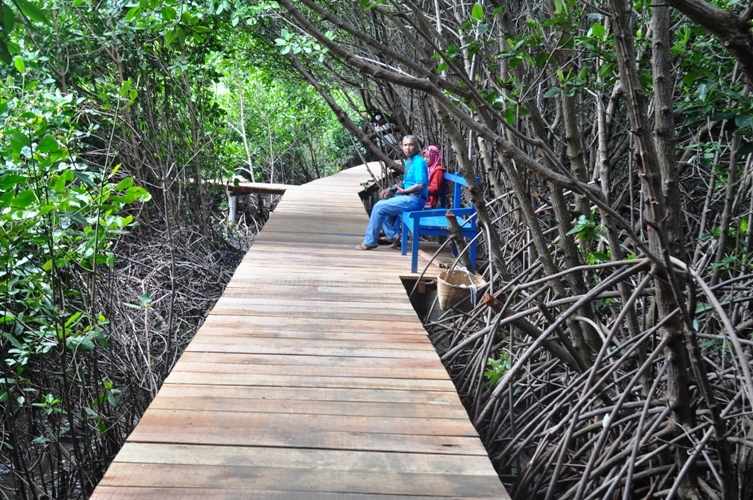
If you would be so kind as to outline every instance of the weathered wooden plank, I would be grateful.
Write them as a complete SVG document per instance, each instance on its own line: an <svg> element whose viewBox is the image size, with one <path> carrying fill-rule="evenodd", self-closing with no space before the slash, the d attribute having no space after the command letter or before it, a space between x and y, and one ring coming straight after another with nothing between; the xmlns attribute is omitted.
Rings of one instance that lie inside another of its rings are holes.
<svg viewBox="0 0 753 500"><path fill-rule="evenodd" d="M403 474L386 471L375 473L360 471L357 476L346 471L314 470L310 468L286 469L260 467L177 465L150 464L148 472L139 464L114 462L111 467L112 472L103 478L102 484L144 487L179 488L205 488L222 484L221 489L238 489L252 491L269 490L301 492L383 494L415 495L433 497L460 495L473 497L499 495L501 486L494 487L488 476L416 474Z"/></svg>
<svg viewBox="0 0 753 500"><path fill-rule="evenodd" d="M190 433L184 428L175 428L170 425L148 426L139 424L129 437L130 442L146 442L170 444L185 444L295 448L318 449L331 449L379 452L395 452L429 454L447 454L484 456L486 453L479 439L471 436L441 436L385 434L332 431L302 431L296 428L252 430L245 427L229 430L219 428L216 423L206 427L193 426ZM143 458L148 462L148 457Z"/></svg>
<svg viewBox="0 0 753 500"><path fill-rule="evenodd" d="M172 398L161 395L151 403L150 408L168 410L217 411L249 413L260 413L275 414L292 413L318 415L338 415L384 417L459 419L465 421L469 418L464 409L457 405L448 405L382 402L378 403L344 401L340 402L326 401L297 400L277 399L273 391L269 391L267 398L249 399L215 397L211 395L204 397L187 396Z"/></svg>
<svg viewBox="0 0 753 500"><path fill-rule="evenodd" d="M418 436L462 437L477 437L476 431L467 419L418 418L348 415L342 415L335 411L330 415L299 413L277 413L273 414L249 412L202 411L150 408L142 416L139 426L145 429L169 427L185 430L189 433L194 433L196 428L217 428L222 432L232 431L233 438L237 438L242 434L255 434L261 431L266 434L288 430L295 427L296 432L325 432L386 435L390 434Z"/></svg>
<svg viewBox="0 0 753 500"><path fill-rule="evenodd" d="M324 319L347 319L353 321L358 321L359 319L372 320L378 320L383 318L384 314L377 311L371 312L362 312L358 310L353 310L340 312L327 309L313 309L307 308L306 310L298 311L293 308L288 308L278 307L266 309L260 307L251 309L254 305L250 304L247 309L241 308L215 308L211 314L237 316L259 316L288 317L292 315L300 317L310 317ZM410 317L410 313L403 314L396 310L396 314L408 318Z"/></svg>
<svg viewBox="0 0 753 500"><path fill-rule="evenodd" d="M166 383L175 384L235 385L262 385L272 387L301 387L371 389L391 389L441 391L455 391L454 385L448 380L406 379L342 377L334 377L282 375L231 374L223 373L187 372L174 370L166 379Z"/></svg>
<svg viewBox="0 0 753 500"><path fill-rule="evenodd" d="M150 443L126 443L115 461L127 463L137 463L145 456L150 457L151 463L160 464L205 465L231 465L253 467L300 468L316 464L316 469L323 469L355 472L359 471L378 472L386 469L401 473L476 475L496 475L484 456L466 456L434 454L402 453L380 453L334 450L242 447L230 447L203 445L161 445Z"/></svg>
<svg viewBox="0 0 753 500"><path fill-rule="evenodd" d="M397 368L421 370L440 370L445 373L441 378L447 378L446 370L438 359L412 359L407 367L404 358L379 358L323 356L248 354L186 351L181 357L181 365L189 363L204 363L258 365L274 365L278 371L285 370L291 365L339 368L351 368L355 367L364 368L373 372L385 369L393 369Z"/></svg>
<svg viewBox="0 0 753 500"><path fill-rule="evenodd" d="M175 367L173 371L177 372L181 371L197 373L209 373L265 375L276 375L282 372L287 376L308 377L343 377L366 378L383 378L413 380L444 380L448 376L443 367L434 368L390 367L358 366L331 366L291 364L283 365L258 365L243 363L221 362L199 362L185 361Z"/></svg>
<svg viewBox="0 0 753 500"><path fill-rule="evenodd" d="M386 315L378 320L360 320L356 323L349 320L337 319L317 320L313 318L297 318L293 317L279 318L273 318L261 316L255 317L231 317L209 314L202 327L215 328L249 328L260 329L279 327L280 331L291 330L313 331L322 333L331 332L357 333L367 331L402 335L409 334L421 335L426 338L426 332L418 321L408 318L403 319L391 318Z"/></svg>
<svg viewBox="0 0 753 500"><path fill-rule="evenodd" d="M296 338L261 338L236 336L232 337L212 336L204 336L202 331L193 338L198 344L229 344L250 346L254 348L265 348L270 347L283 351L288 348L299 348L316 349L318 353L328 349L350 349L382 351L386 350L397 351L427 351L434 354L434 349L430 342L411 342L403 344L385 341L370 341L358 339L338 340L320 339L310 338L304 342ZM395 357L400 357L398 353L390 353ZM405 352L407 356L413 357L412 353ZM434 356L428 356L431 360Z"/></svg>
<svg viewBox="0 0 753 500"><path fill-rule="evenodd" d="M440 406L451 405L462 407L457 393L453 391L419 391L395 389L323 388L311 387L282 387L227 385L211 385L199 383L195 384L164 384L159 391L158 398L165 397L181 398L194 396L207 398L214 397L233 399L282 399L294 401L351 402L398 403Z"/></svg>
<svg viewBox="0 0 753 500"><path fill-rule="evenodd" d="M405 500L405 495L362 494L358 493L332 493L305 491L274 491L243 488L233 489L222 489L221 485L213 488L186 488L182 487L172 488L150 487L115 486L99 485L96 491L98 499L109 500L142 500L146 498L152 499L169 500L177 499L182 500L233 500L253 498L255 500L362 500L366 499L391 500ZM426 496L414 495L410 498L436 498L449 499L470 498L467 496ZM496 495L492 497L472 497L475 498L486 498L498 500L502 497Z"/></svg>
<svg viewBox="0 0 753 500"><path fill-rule="evenodd" d="M237 287L227 288L223 294L223 299L242 300L256 300L260 298L267 301L277 302L294 300L304 300L309 303L316 303L336 301L346 301L353 304L368 304L377 303L382 304L384 309L395 307L403 307L406 301L404 289L389 289L365 288L361 290L355 290L344 283L340 286L317 290L311 285L277 285L274 290L261 290L257 287Z"/></svg>
<svg viewBox="0 0 753 500"><path fill-rule="evenodd" d="M357 323L349 320L325 318L302 318L259 316L228 316L209 314L201 327L201 331L208 330L219 332L227 330L255 333L296 331L300 333L316 335L324 335L329 333L364 334L383 335L386 340L390 335L406 335L421 336L421 343L426 341L426 331L422 328L420 323L407 319L400 321L396 318L371 320L362 320Z"/></svg>
<svg viewBox="0 0 753 500"><path fill-rule="evenodd" d="M420 335L408 333L380 334L376 331L362 332L325 332L309 329L303 327L299 330L288 329L277 331L270 328L235 328L207 326L201 329L201 336L222 336L227 338L236 337L265 338L309 339L332 340L356 340L361 339L374 342L385 342L390 344L419 343L425 343L427 339Z"/></svg>
<svg viewBox="0 0 753 500"><path fill-rule="evenodd" d="M215 336L203 336L197 335L185 351L204 352L216 352L262 354L297 355L344 356L359 357L381 357L402 358L407 360L414 359L432 359L436 354L429 350L379 349L372 348L311 346L306 342L302 342L295 345L286 345L281 342L277 344L268 343L264 344L256 342L242 343L243 337L232 337L239 342L225 343L214 342Z"/></svg>
<svg viewBox="0 0 753 500"><path fill-rule="evenodd" d="M317 311L322 309L323 303L328 301L316 300L302 300L294 296L283 303L278 299L267 298L260 293L254 297L241 298L230 296L224 296L216 302L214 310L229 309L252 306L252 311L259 307L263 310L291 310L297 312ZM360 301L342 299L338 301L337 312L344 310L353 310L367 312L378 311L383 314L385 308L389 307L391 314L404 316L415 317L415 310L411 307L410 303L404 299L402 303L390 303L387 307L386 302Z"/></svg>

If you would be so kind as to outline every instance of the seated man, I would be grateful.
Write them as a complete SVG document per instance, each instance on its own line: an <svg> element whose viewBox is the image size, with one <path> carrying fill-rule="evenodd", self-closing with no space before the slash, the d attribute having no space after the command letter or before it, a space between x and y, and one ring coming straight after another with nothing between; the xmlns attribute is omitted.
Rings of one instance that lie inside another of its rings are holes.
<svg viewBox="0 0 753 500"><path fill-rule="evenodd" d="M406 157L402 187L396 186L382 190L380 194L380 200L374 205L366 232L364 242L354 247L359 250L370 250L378 246L379 230L383 229L386 238L392 241L392 248L400 249L400 234L397 225L397 217L405 211L414 211L421 210L427 201L428 193L428 167L426 162L419 152L419 148L415 137L407 134L402 140L402 150Z"/></svg>

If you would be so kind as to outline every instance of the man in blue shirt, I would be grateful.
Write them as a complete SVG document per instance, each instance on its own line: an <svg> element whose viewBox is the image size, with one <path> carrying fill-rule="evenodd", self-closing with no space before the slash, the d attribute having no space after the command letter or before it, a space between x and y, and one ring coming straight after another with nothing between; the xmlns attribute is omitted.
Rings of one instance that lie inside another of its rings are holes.
<svg viewBox="0 0 753 500"><path fill-rule="evenodd" d="M405 211L415 211L423 209L428 196L428 167L426 162L419 152L418 140L412 135L406 135L402 142L402 150L406 157L402 187L397 185L380 191L380 200L374 205L366 232L364 242L354 247L359 250L369 250L377 247L380 228L384 230L385 237L392 242L392 248L400 248L400 229L397 225L397 217Z"/></svg>

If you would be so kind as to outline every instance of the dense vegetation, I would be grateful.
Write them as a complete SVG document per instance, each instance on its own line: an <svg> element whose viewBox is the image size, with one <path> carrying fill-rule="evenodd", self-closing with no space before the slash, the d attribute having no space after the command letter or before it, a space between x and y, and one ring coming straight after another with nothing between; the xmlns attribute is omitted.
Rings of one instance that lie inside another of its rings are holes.
<svg viewBox="0 0 753 500"><path fill-rule="evenodd" d="M353 146L332 122L333 115L371 155L392 166L396 157L384 133L411 133L442 148L449 168L482 181L468 191L478 210L487 263L480 270L490 284L486 302L469 314L452 311L429 327L503 480L515 498L603 498L610 497L750 498L753 494L751 337L753 232L752 7L726 0L608 1L599 6L577 0L482 1L315 1L311 0L105 3L0 1L1 120L0 213L3 251L2 384L4 465L15 469L13 488L19 496L86 496L211 301L187 299L219 290L238 253L214 235L239 231L222 227L215 208L222 199L198 180L238 175L277 182L302 182L337 169ZM186 262L196 262L199 251L212 286Z"/></svg>

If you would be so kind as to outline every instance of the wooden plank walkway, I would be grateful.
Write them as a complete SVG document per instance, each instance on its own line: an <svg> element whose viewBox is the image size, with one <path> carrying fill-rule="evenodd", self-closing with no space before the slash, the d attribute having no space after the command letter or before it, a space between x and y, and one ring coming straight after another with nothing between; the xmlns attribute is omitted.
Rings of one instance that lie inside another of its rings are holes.
<svg viewBox="0 0 753 500"><path fill-rule="evenodd" d="M433 497L438 498L508 498L446 372L408 300L399 276L409 274L410 259L387 247L361 252L353 248L362 240L368 218L357 194L369 176L363 165L294 189L289 189L238 268L230 283L92 495L96 500L162 498L201 499L251 498L300 499Z"/></svg>

